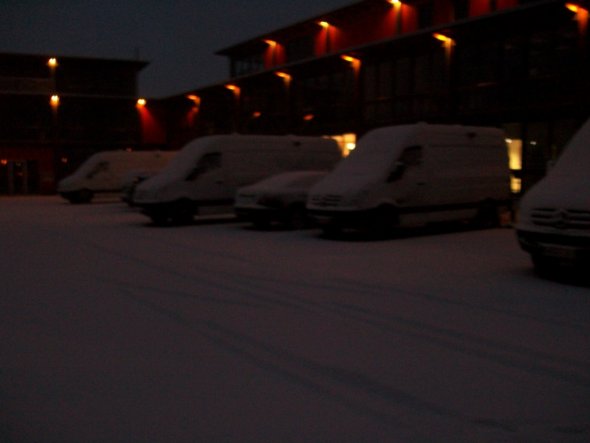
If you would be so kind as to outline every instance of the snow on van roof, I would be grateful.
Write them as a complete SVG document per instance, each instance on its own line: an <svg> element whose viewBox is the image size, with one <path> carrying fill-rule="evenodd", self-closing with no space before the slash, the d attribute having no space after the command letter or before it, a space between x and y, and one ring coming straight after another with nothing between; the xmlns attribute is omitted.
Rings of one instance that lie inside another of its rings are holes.
<svg viewBox="0 0 590 443"><path fill-rule="evenodd" d="M473 133L479 135L496 136L500 136L504 133L500 129L491 127L463 126L457 125L430 124L422 122L419 123L384 127L374 129L366 133L359 141L359 143L365 143L377 146L386 146L386 142L391 142L394 135L396 144L402 142L418 135L445 134L456 134L458 130L464 130L466 134Z"/></svg>

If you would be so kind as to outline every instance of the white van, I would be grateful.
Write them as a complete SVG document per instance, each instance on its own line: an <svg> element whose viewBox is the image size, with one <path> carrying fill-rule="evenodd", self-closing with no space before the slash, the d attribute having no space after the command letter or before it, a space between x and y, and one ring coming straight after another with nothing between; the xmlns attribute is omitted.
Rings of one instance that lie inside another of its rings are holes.
<svg viewBox="0 0 590 443"><path fill-rule="evenodd" d="M190 221L195 214L211 211L233 213L233 204L236 192L239 187L251 184L269 176L282 172L306 169L330 169L342 158L338 144L334 140L316 137L252 135L232 135L209 136L196 139L184 147L170 164L158 174L139 184L136 189L133 198L135 205L156 224L181 223Z"/></svg>
<svg viewBox="0 0 590 443"><path fill-rule="evenodd" d="M581 266L590 269L590 122L589 119L568 143L558 160L545 177L531 188L520 201L518 221L516 225L518 239L521 247L531 255L534 266L541 275L565 267L574 267Z"/></svg>
<svg viewBox="0 0 590 443"><path fill-rule="evenodd" d="M377 234L383 234L393 227L419 226L434 222L462 220L479 220L488 224L497 223L501 212L507 212L510 207L509 172L506 141L502 130L492 128L419 123L373 129L359 139L356 149L327 176L310 190L307 207L311 215L326 233L334 233L344 228L362 229Z"/></svg>
<svg viewBox="0 0 590 443"><path fill-rule="evenodd" d="M149 151L122 151L105 151L97 153L88 158L75 172L58 183L57 190L60 195L72 203L86 203L91 201L96 193L121 193L125 181L131 171L151 171L156 172L163 168L177 152Z"/></svg>

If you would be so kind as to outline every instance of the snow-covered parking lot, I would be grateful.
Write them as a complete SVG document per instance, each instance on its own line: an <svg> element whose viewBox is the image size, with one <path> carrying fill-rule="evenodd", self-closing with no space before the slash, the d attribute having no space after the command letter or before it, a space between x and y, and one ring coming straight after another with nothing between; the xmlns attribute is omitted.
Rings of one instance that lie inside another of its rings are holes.
<svg viewBox="0 0 590 443"><path fill-rule="evenodd" d="M153 228L143 216L116 202L72 206L55 197L0 198L0 442L13 442L517 442L590 442L590 288L539 279L532 271L528 256L520 251L511 228L414 236L383 241L337 241L321 239L315 230L258 232L237 223L201 223L179 228Z"/></svg>

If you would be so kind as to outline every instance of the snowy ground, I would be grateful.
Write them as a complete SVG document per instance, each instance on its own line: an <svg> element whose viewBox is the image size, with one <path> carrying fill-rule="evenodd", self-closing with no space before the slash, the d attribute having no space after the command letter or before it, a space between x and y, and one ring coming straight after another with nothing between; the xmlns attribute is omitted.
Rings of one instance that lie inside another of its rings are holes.
<svg viewBox="0 0 590 443"><path fill-rule="evenodd" d="M150 227L144 217L115 202L73 207L56 197L0 199L0 442L585 442L590 441L590 288L537 279L510 229L426 235L372 242L324 240L315 232L256 232L236 223L202 223L180 228Z"/></svg>

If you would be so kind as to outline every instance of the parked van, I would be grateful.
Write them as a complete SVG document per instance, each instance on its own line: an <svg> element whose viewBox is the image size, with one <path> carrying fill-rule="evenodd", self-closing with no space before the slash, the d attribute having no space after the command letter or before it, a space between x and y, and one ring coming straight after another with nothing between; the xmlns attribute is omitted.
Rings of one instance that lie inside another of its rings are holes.
<svg viewBox="0 0 590 443"><path fill-rule="evenodd" d="M58 184L57 190L60 195L72 203L86 203L91 201L96 193L118 193L122 191L124 183L130 171L138 170L156 172L164 167L176 152L151 151L122 151L105 151L97 153L88 158L73 174L61 180Z"/></svg>
<svg viewBox="0 0 590 443"><path fill-rule="evenodd" d="M292 170L313 169L331 169L341 158L340 148L334 140L315 137L248 135L234 135L209 136L196 139L184 147L173 161L157 175L148 179L137 186L133 199L135 204L156 224L183 223L191 220L195 214L212 209L218 212L233 213L233 204L236 192L239 187L251 184L271 175Z"/></svg>
<svg viewBox="0 0 590 443"><path fill-rule="evenodd" d="M359 139L356 149L327 176L310 190L307 205L309 212L326 233L334 233L344 228L353 228L383 234L392 227L418 226L430 223L460 220L475 220L491 224L498 223L500 212L508 211L510 204L509 175L507 148L503 132L497 128L419 124L385 127L372 130Z"/></svg>
<svg viewBox="0 0 590 443"><path fill-rule="evenodd" d="M236 195L234 207L235 212L239 219L251 222L257 229L267 229L274 221L289 229L301 229L310 226L310 220L306 210L306 202L309 189L330 172L326 171L309 171L294 171L277 174L250 185L239 188Z"/></svg>
<svg viewBox="0 0 590 443"><path fill-rule="evenodd" d="M539 273L544 274L562 267L574 267L583 266L586 270L590 269L590 122L589 119L569 142L555 164L544 178L531 188L520 200L518 221L516 225L518 239L521 247L531 255L534 266Z"/></svg>

